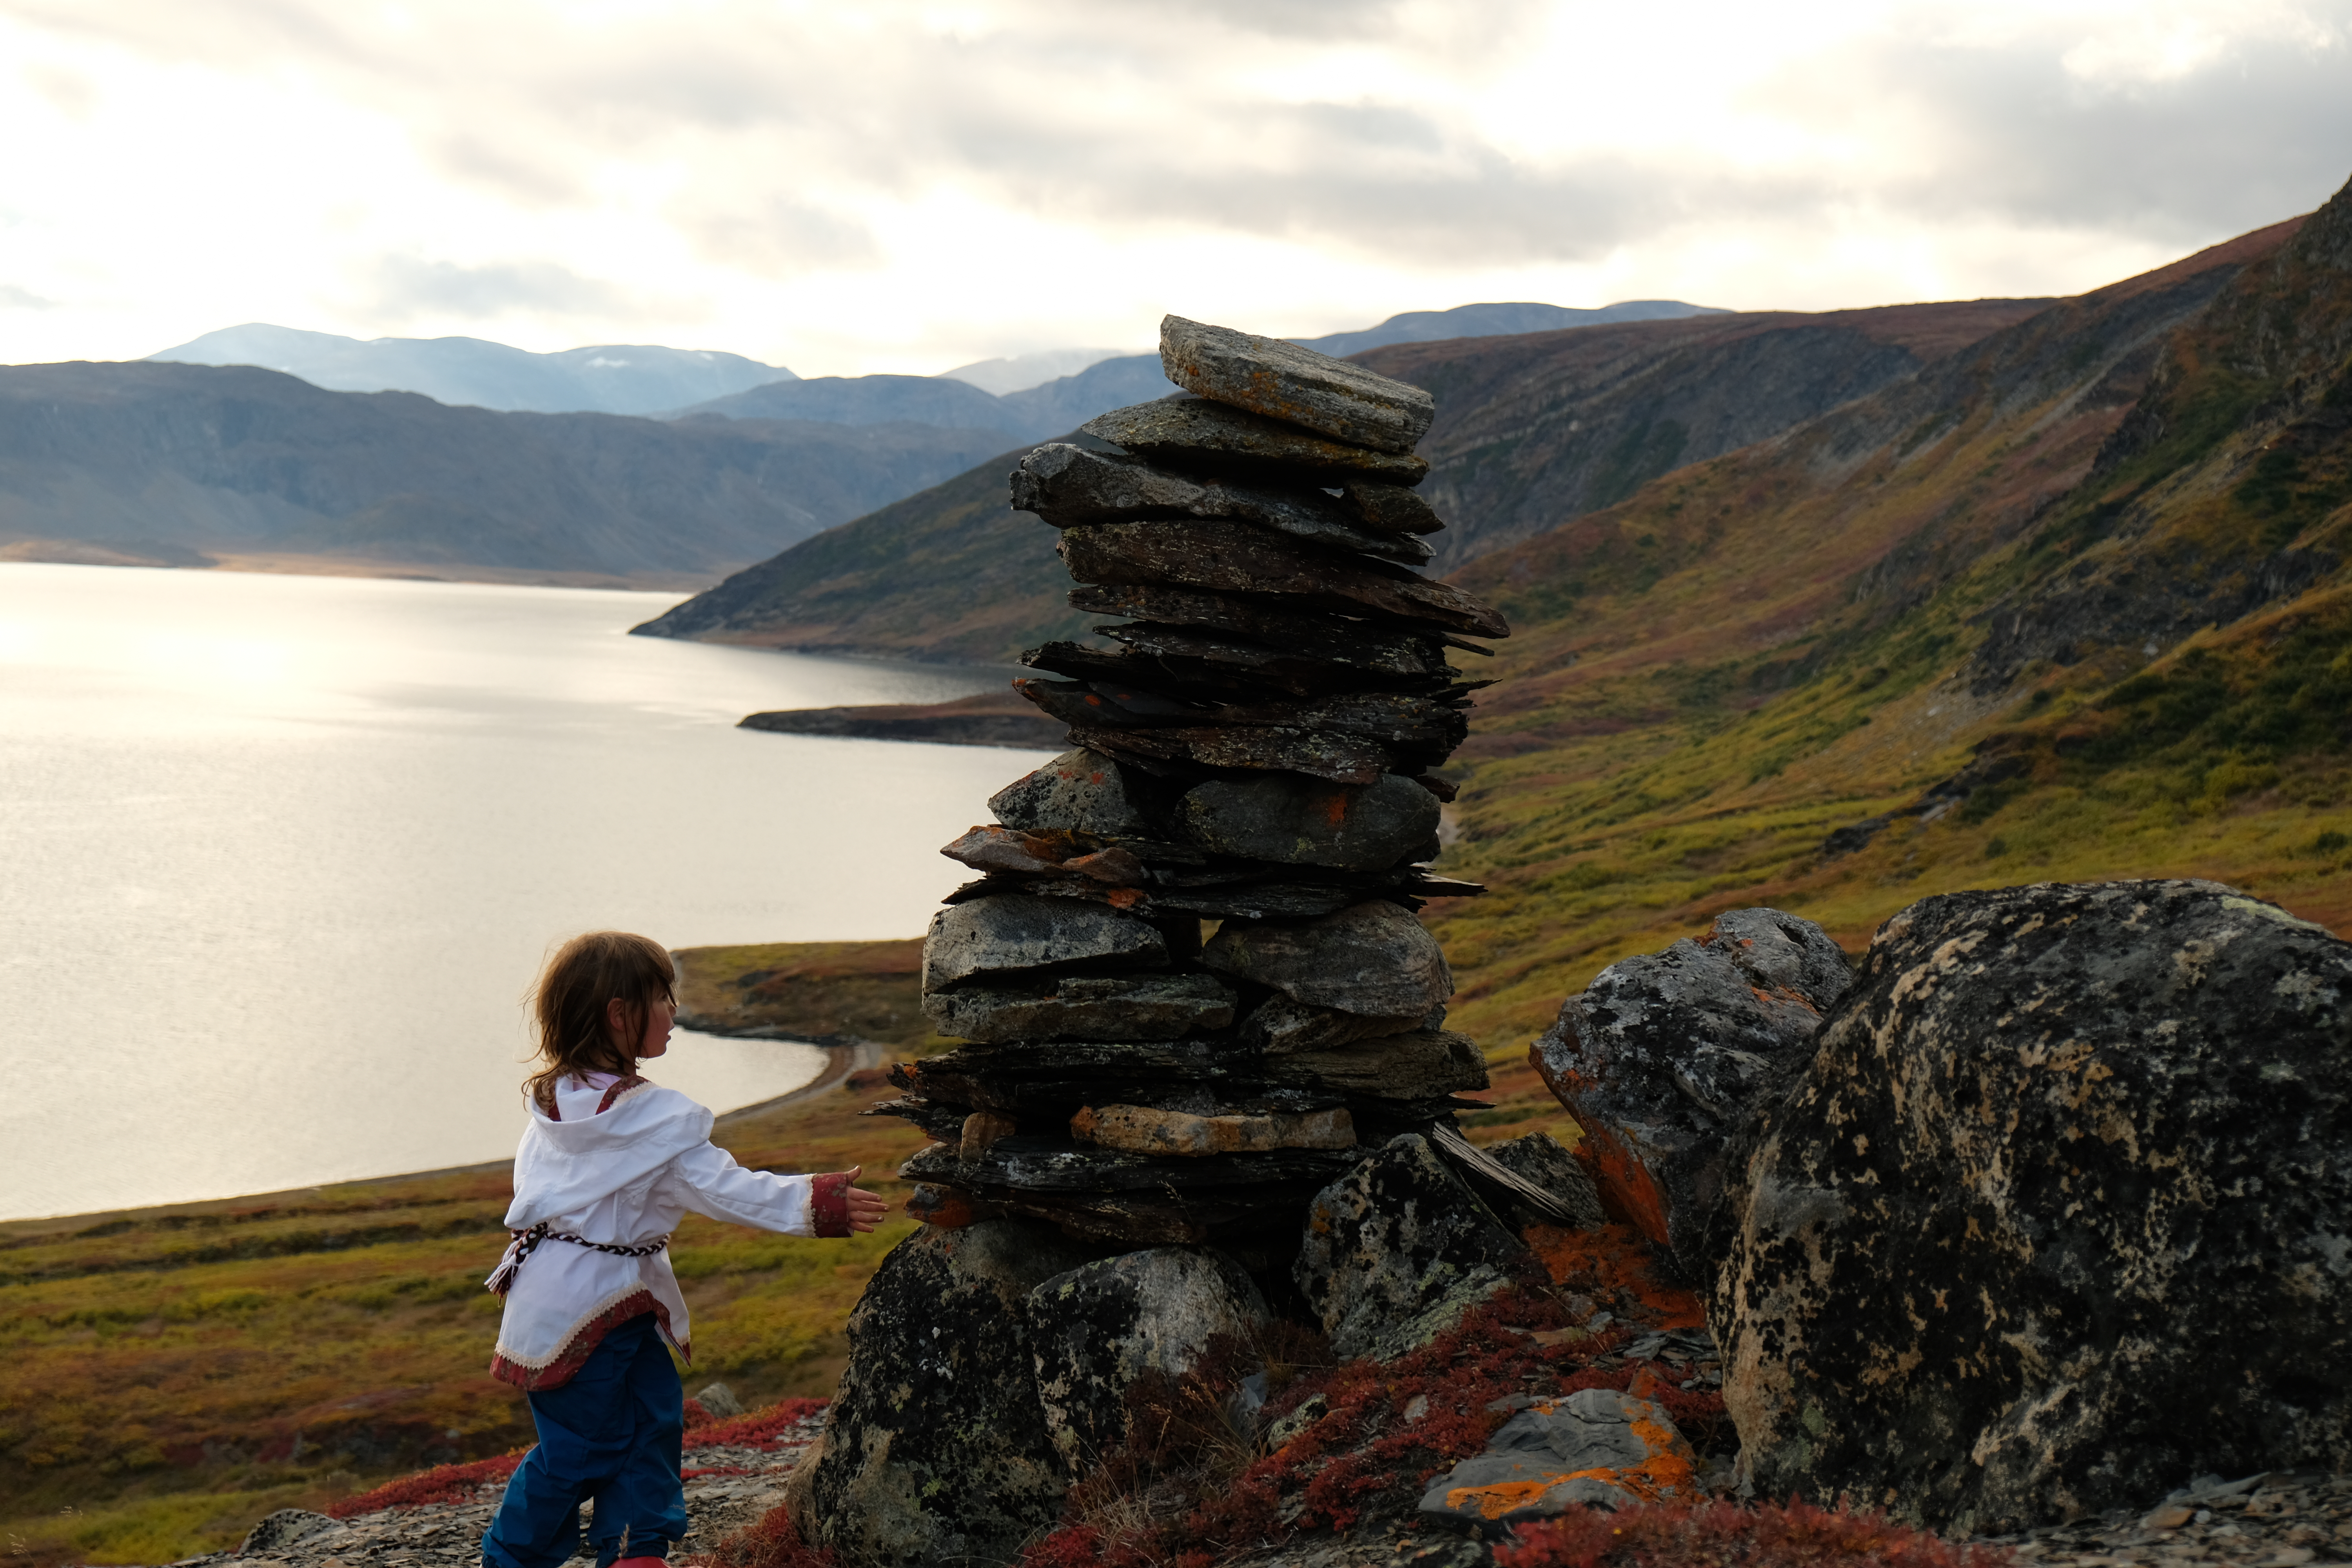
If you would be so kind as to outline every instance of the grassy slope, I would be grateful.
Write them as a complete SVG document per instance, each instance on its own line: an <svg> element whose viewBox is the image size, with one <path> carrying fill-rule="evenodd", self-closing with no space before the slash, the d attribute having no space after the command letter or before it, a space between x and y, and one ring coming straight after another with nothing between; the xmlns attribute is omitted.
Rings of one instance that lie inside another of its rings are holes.
<svg viewBox="0 0 2352 1568"><path fill-rule="evenodd" d="M268 1200L131 1214L98 1225L26 1221L0 1227L0 1353L10 1370L0 1388L0 1543L28 1562L157 1563L235 1543L258 1516L278 1506L316 1506L426 1464L499 1453L531 1440L522 1397L486 1375L498 1305L479 1286L501 1249L509 1179L503 1170L354 1184ZM690 1216L672 1252L692 1306L697 1357L688 1383L722 1376L749 1402L831 1391L843 1360L846 1313L881 1255L913 1227L900 1218L870 1237L819 1241L786 1239ZM921 1142L904 1123L855 1114L881 1090L869 1074L810 1103L730 1123L719 1139L747 1164L795 1171L866 1166L868 1184L903 1198L891 1173Z"/></svg>
<svg viewBox="0 0 2352 1568"><path fill-rule="evenodd" d="M2346 699L2352 697L2342 448L2306 429L2297 469L2284 480L2263 450L2294 417L2288 386L2323 411L2347 345L2321 343L2311 364L2250 368L2245 342L2282 329L2243 325L2249 300L2268 300L2307 322L2343 272L2315 279L2286 225L2064 305L1987 341L1913 385L1864 401L1797 434L1667 477L1622 504L1475 563L1457 579L1502 604L1517 626L1463 760L1471 765L1450 871L1490 881L1495 894L1433 912L1465 986L1457 1016L1495 1053L1520 1047L1606 962L1697 931L1721 909L1765 901L1820 920L1852 948L1894 910L1932 892L2047 879L2203 874L2245 886L2339 929L2352 928ZM2334 563L2302 597L2150 643L2129 627L2160 611L2193 621L2296 548L2332 550ZM1831 832L1912 805L1981 754L2023 770L1934 816L1899 817L1854 854L1826 852ZM2071 641L2061 658L2028 659L2008 684L1987 675L1988 637L2036 623ZM2093 469L2153 369L2165 439ZM2185 333L2202 299L2227 279L2210 315Z"/></svg>

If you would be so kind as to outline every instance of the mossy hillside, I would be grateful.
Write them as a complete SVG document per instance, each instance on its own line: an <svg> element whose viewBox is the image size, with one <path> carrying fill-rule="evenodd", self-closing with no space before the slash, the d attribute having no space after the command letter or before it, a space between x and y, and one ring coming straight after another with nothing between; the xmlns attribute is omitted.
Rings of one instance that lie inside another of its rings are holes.
<svg viewBox="0 0 2352 1568"><path fill-rule="evenodd" d="M1456 579L1497 601L1515 620L1464 755L1468 777L1446 869L1492 884L1488 898L1436 906L1430 916L1465 982L1455 1017L1496 1055L1517 1050L1607 962L1700 931L1721 909L1766 902L1819 920L1853 950L1890 913L1930 892L2038 880L2193 874L2234 882L2334 927L2352 926L2343 680L2349 509L2334 488L2347 456L2329 376L2248 374L2254 356L2205 331L2199 288L2231 320L2292 272L2310 310L2309 269L2274 231L2268 251L2241 243L2027 321L1957 358L1943 379L1855 405L1792 437L1668 476L1622 504L1475 563ZM2165 418L2154 442L2118 430L2150 365ZM2291 431L2299 456L2294 482L2272 482L2273 442ZM1831 836L1883 816L1890 820L1856 850Z"/></svg>
<svg viewBox="0 0 2352 1568"><path fill-rule="evenodd" d="M676 952L681 1026L709 1031L773 1030L817 1042L855 1037L912 1049L936 1040L920 1009L921 938L885 941L746 944L684 949Z"/></svg>

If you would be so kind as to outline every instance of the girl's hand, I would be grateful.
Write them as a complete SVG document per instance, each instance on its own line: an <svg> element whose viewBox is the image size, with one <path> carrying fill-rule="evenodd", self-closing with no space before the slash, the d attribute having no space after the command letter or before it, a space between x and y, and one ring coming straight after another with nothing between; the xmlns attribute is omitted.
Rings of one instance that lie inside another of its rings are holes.
<svg viewBox="0 0 2352 1568"><path fill-rule="evenodd" d="M845 1194L848 1222L856 1233L862 1234L873 1232L887 1215L888 1209L887 1202L878 1194L857 1187L854 1184L862 1172L862 1164L845 1173L851 1184Z"/></svg>

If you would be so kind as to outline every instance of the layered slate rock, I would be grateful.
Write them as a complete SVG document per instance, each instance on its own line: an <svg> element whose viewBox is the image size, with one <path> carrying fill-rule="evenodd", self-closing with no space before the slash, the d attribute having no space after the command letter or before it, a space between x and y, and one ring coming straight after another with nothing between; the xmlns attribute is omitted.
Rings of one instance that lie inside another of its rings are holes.
<svg viewBox="0 0 2352 1568"><path fill-rule="evenodd" d="M1081 1469L1125 1439L1127 1394L1147 1372L1175 1376L1191 1371L1218 1338L1243 1342L1268 1315L1265 1300L1248 1275L1230 1258L1213 1249L1170 1247L1136 1251L1082 1266L1046 1280L1030 1293L1025 1306L1040 1399L1053 1442L1073 1469Z"/></svg>
<svg viewBox="0 0 2352 1568"><path fill-rule="evenodd" d="M834 1551L856 1568L905 1568L951 1562L1006 1563L1031 1533L1056 1518L1069 1480L1038 1395L1026 1304L1037 1287L1100 1256L1034 1224L995 1219L957 1230L926 1229L887 1254L849 1321L850 1358L821 1435L787 1485L786 1507L811 1545ZM986 1332L940 1332L941 1325L986 1324Z"/></svg>
<svg viewBox="0 0 2352 1568"><path fill-rule="evenodd" d="M1882 927L1848 997L1757 1148L1709 1315L1725 1350L1725 1396L1759 1495L1839 1493L1957 1531L2004 1532L2141 1503L2200 1477L2352 1465L2352 943L2209 881L2145 881L1957 893L1914 904Z"/></svg>
<svg viewBox="0 0 2352 1568"><path fill-rule="evenodd" d="M978 876L950 895L927 939L924 1010L958 1049L893 1069L902 1098L876 1110L916 1121L934 1142L903 1171L919 1188L912 1208L937 1227L1011 1214L1042 1219L1087 1242L1139 1247L1219 1245L1257 1269L1286 1267L1310 1202L1391 1138L1447 1125L1460 1094L1487 1082L1478 1049L1443 1026L1452 974L1416 914L1428 899L1479 892L1430 872L1449 784L1433 773L1465 737L1474 680L1449 661L1509 629L1491 605L1415 570L1444 521L1412 489L1427 468L1411 450L1434 407L1425 392L1293 346L1170 317L1162 339L1171 377L1198 394L1110 413L1091 425L1123 451L1049 443L1024 455L1008 481L1012 503L1057 530L1076 607L1108 616L1090 637L1031 649L1018 691L1066 726L1073 749L992 799L993 815L944 849Z"/></svg>
<svg viewBox="0 0 2352 1568"><path fill-rule="evenodd" d="M1853 983L1845 955L1818 925L1780 911L1754 907L1723 913L1703 940L1681 940L1663 952L1622 960L1601 972L1584 992L1565 1001L1555 1025L1530 1049L1534 1066L1574 1115L1585 1135L1577 1147L1610 1214L1669 1249L1689 1280L1711 1279L1727 1194L1734 1192L1761 1111L1811 1056L1816 1031Z"/></svg>

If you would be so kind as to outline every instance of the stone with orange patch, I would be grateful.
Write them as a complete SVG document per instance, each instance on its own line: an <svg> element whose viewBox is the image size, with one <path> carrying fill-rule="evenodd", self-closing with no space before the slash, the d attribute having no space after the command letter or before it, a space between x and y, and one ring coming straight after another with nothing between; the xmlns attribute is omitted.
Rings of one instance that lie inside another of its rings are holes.
<svg viewBox="0 0 2352 1568"><path fill-rule="evenodd" d="M1485 1450L1434 1480L1418 1507L1422 1516L1472 1525L1506 1524L1559 1514L1572 1505L1613 1507L1686 1500L1699 1495L1696 1457L1665 1410L1655 1403L1612 1390L1591 1389L1523 1408L1496 1431Z"/></svg>

